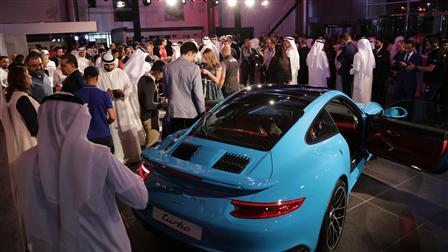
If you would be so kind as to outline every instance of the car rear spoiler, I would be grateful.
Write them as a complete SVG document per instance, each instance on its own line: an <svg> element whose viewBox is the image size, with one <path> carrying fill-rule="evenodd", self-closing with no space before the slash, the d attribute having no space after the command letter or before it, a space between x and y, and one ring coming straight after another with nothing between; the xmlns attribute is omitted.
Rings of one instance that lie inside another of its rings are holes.
<svg viewBox="0 0 448 252"><path fill-rule="evenodd" d="M145 150L145 154L143 158L145 162L151 165L151 169L154 169L159 172L166 174L176 175L177 176L219 187L225 187L229 189L248 191L260 191L271 187L278 183L270 180L258 180L246 175L230 173L208 167L195 163L188 162L180 159L175 158L156 149Z"/></svg>

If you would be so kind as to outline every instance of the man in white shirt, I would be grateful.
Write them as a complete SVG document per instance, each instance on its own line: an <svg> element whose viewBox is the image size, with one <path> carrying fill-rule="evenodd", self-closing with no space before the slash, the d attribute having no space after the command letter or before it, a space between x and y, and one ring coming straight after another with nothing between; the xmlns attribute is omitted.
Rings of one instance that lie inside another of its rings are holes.
<svg viewBox="0 0 448 252"><path fill-rule="evenodd" d="M6 88L8 85L7 81L9 62L10 64L9 58L6 56L0 56L0 85L4 88Z"/></svg>
<svg viewBox="0 0 448 252"><path fill-rule="evenodd" d="M78 55L76 56L78 63L78 67L79 71L83 74L84 73L84 69L89 66L92 66L93 64L91 61L86 58L86 49L85 47L81 47L79 48L78 49Z"/></svg>
<svg viewBox="0 0 448 252"><path fill-rule="evenodd" d="M291 72L292 80L289 84L296 84L298 83L297 76L298 76L298 72L300 69L300 58L295 40L293 37L286 37L284 41L284 44L288 58L290 59L291 65Z"/></svg>
<svg viewBox="0 0 448 252"><path fill-rule="evenodd" d="M116 160L106 146L91 143L86 137L91 119L87 105L73 95L56 94L50 97L46 98L39 111L39 122L40 128L37 136L38 142L36 146L25 152L13 164L16 173L14 177L19 197L19 208L22 210L28 244L31 251L131 251L130 242L117 206L117 199L133 208L142 209L146 207L148 199L148 193L143 182L126 167Z"/></svg>
<svg viewBox="0 0 448 252"><path fill-rule="evenodd" d="M98 86L102 90L107 91L112 95L113 107L115 109L116 121L110 125L112 138L114 143L115 151L115 156L121 161L127 163L135 163L140 161L141 148L140 137L143 141L143 128L140 120L139 107L136 108L133 101L136 100L138 105L137 93L134 92L135 89L132 87L132 83L125 71L116 67L114 62L114 58L111 53L107 53L102 56L103 66L100 72Z"/></svg>

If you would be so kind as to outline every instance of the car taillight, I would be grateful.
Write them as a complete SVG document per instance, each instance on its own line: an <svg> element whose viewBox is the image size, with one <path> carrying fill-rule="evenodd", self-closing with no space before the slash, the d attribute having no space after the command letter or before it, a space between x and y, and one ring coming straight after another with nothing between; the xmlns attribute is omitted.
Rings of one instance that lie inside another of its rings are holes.
<svg viewBox="0 0 448 252"><path fill-rule="evenodd" d="M150 173L151 175L150 165L148 163L144 163L144 161L140 166L138 171L139 175L142 179L144 181L146 181L149 177Z"/></svg>
<svg viewBox="0 0 448 252"><path fill-rule="evenodd" d="M288 201L280 201L272 203L257 203L232 200L230 204L233 204L235 208L231 213L232 216L239 218L251 219L255 219L270 218L280 216L291 212L297 209L301 206L305 199L299 199Z"/></svg>

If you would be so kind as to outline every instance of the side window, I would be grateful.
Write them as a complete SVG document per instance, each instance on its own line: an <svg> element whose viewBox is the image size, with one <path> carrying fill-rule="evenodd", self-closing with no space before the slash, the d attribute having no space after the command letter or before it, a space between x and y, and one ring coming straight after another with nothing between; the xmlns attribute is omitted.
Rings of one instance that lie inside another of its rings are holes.
<svg viewBox="0 0 448 252"><path fill-rule="evenodd" d="M341 99L335 99L328 103L325 108L333 119L338 129L343 135L345 131L353 131L357 130L359 122L359 115L348 105Z"/></svg>
<svg viewBox="0 0 448 252"><path fill-rule="evenodd" d="M308 130L306 140L308 144L313 144L324 140L338 133L338 131L335 124L333 120L329 114L326 110L327 109L323 109L319 114L314 121L312 125Z"/></svg>

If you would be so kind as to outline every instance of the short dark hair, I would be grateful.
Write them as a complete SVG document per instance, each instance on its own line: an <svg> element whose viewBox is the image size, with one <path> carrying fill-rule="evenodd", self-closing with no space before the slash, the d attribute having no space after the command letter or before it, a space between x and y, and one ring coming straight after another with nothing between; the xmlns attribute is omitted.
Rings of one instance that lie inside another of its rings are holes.
<svg viewBox="0 0 448 252"><path fill-rule="evenodd" d="M0 61L6 58L7 59L9 59L9 57L7 56L0 56Z"/></svg>
<svg viewBox="0 0 448 252"><path fill-rule="evenodd" d="M25 59L25 63L27 66L30 60L41 59L41 54L37 52L36 52L33 51L29 53Z"/></svg>
<svg viewBox="0 0 448 252"><path fill-rule="evenodd" d="M412 46L413 47L415 47L415 41L411 39L407 39L406 41L405 39L405 44L408 44Z"/></svg>
<svg viewBox="0 0 448 252"><path fill-rule="evenodd" d="M75 56L71 54L67 54L62 57L63 58L61 59L66 61L66 63L74 65L75 68L78 68L78 64L77 60Z"/></svg>
<svg viewBox="0 0 448 252"><path fill-rule="evenodd" d="M198 49L194 42L186 42L182 44L180 49L181 55L185 55L189 53L190 52L195 54L198 53Z"/></svg>
<svg viewBox="0 0 448 252"><path fill-rule="evenodd" d="M23 64L24 62L25 56L21 54L18 54L15 59L14 62L15 63L19 63Z"/></svg>
<svg viewBox="0 0 448 252"><path fill-rule="evenodd" d="M165 65L165 61L164 63L162 60L158 60L154 62L152 67L151 70L152 71L158 71L162 72Z"/></svg>
<svg viewBox="0 0 448 252"><path fill-rule="evenodd" d="M382 37L376 37L375 40L378 41L379 41L383 43L388 42Z"/></svg>

